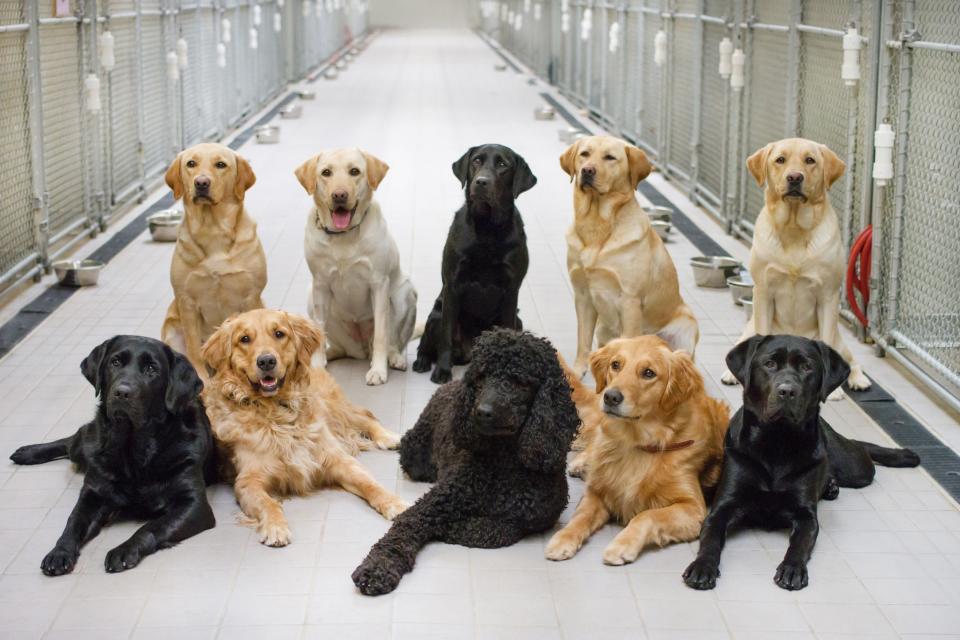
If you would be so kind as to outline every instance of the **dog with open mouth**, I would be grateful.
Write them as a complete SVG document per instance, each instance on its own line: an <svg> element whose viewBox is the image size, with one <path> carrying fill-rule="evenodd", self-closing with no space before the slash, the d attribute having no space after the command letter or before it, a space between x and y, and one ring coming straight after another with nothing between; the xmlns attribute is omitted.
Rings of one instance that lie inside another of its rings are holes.
<svg viewBox="0 0 960 640"><path fill-rule="evenodd" d="M306 317L262 308L227 319L203 346L202 356L214 374L204 390L204 400L219 449L223 478L233 482L237 502L265 546L286 546L292 535L279 500L285 496L306 494L323 486L336 485L364 499L385 518L392 519L408 505L380 485L354 457L360 451L374 448L393 449L399 445L399 436L385 429L371 412L351 403L326 369L312 365L313 355L325 344L322 329Z"/></svg>
<svg viewBox="0 0 960 640"><path fill-rule="evenodd" d="M308 306L309 316L322 327L327 337L325 360L347 357L371 361L365 382L371 385L384 384L388 378L388 369L405 370L407 366L406 347L414 331L417 293L410 279L401 269L398 249L374 194L388 170L388 165L371 154L359 149L344 148L323 151L303 163L294 173L313 201L305 232L305 256L312 275Z"/></svg>

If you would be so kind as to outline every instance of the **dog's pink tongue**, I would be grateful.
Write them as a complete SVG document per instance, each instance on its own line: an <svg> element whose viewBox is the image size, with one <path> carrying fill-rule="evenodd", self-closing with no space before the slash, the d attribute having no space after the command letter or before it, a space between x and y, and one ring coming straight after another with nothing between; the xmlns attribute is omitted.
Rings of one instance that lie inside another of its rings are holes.
<svg viewBox="0 0 960 640"><path fill-rule="evenodd" d="M345 210L337 210L332 213L332 218L334 226L338 229L344 229L349 226L351 216L349 211Z"/></svg>

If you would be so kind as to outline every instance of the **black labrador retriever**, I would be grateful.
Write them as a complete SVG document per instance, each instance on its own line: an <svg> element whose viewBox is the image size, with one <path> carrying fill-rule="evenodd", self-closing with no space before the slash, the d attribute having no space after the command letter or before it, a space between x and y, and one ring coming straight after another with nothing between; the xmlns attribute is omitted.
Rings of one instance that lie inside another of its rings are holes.
<svg viewBox="0 0 960 640"><path fill-rule="evenodd" d="M143 337L119 335L97 346L83 361L80 369L101 399L94 418L71 436L52 442L21 447L10 456L16 464L31 465L66 457L85 475L79 498L57 543L41 562L42 572L52 577L72 572L84 544L96 536L103 525L118 516L149 520L127 540L106 554L105 571L118 572L135 567L146 556L215 526L215 519L204 488L215 480L216 470L211 428L199 395L203 384L188 359L158 340Z"/></svg>
<svg viewBox="0 0 960 640"><path fill-rule="evenodd" d="M744 387L743 407L732 417L725 441L722 473L710 511L702 526L698 555L682 575L686 585L696 589L712 589L719 574L719 562L728 529L740 525L791 529L788 550L773 579L777 585L788 590L800 590L808 585L807 565L819 532L817 509L819 499L835 500L841 487L861 488L870 484L875 476L874 463L891 467L915 467L921 462L918 455L909 449L894 449L845 438L833 430L819 415L820 403L849 376L849 367L842 357L823 342L792 336L756 336L737 345L726 357L727 365Z"/></svg>
<svg viewBox="0 0 960 640"><path fill-rule="evenodd" d="M413 366L413 371L424 372L436 363L431 379L435 384L451 381L453 364L468 364L474 341L482 332L495 326L521 330L522 326L517 314L517 303L520 286L528 268L528 254L523 223L514 202L517 197L534 186L537 180L523 158L505 146L490 144L470 148L451 168L466 190L466 202L456 214L448 234L442 258L442 289L428 317Z"/></svg>

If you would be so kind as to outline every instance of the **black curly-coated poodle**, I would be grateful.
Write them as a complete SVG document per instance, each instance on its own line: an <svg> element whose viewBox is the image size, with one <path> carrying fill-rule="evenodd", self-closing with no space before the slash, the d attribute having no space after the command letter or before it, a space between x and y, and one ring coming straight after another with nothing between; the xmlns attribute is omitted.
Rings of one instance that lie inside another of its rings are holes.
<svg viewBox="0 0 960 640"><path fill-rule="evenodd" d="M414 481L437 482L433 488L399 517L351 576L362 594L377 595L394 591L404 574L412 570L419 550L431 540L472 547L491 548L511 545L527 535L551 529L568 503L568 489L565 474L566 455L580 423L568 385L551 343L528 333L500 328L484 332L473 347L472 361L462 380L446 383L433 395L413 429L403 437L400 447L401 466Z"/></svg>

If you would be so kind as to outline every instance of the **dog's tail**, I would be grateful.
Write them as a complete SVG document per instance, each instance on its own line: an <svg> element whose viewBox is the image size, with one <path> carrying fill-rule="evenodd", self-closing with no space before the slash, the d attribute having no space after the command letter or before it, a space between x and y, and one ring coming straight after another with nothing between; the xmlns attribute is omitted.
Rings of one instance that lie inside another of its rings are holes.
<svg viewBox="0 0 960 640"><path fill-rule="evenodd" d="M695 316L690 308L682 304L675 313L675 317L655 334L669 344L671 350L684 350L695 359L695 352L699 339L699 327Z"/></svg>
<svg viewBox="0 0 960 640"><path fill-rule="evenodd" d="M872 443L861 441L855 441L859 444L866 450L873 462L881 466L905 468L918 466L921 461L919 455L910 449L904 448L889 448L880 446Z"/></svg>

